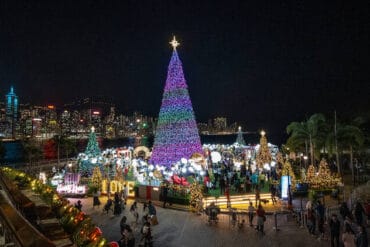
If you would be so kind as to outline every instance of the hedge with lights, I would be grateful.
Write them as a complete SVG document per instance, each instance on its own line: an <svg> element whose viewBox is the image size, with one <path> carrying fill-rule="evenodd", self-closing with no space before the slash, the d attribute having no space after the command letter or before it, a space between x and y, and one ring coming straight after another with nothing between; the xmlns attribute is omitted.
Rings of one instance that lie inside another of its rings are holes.
<svg viewBox="0 0 370 247"><path fill-rule="evenodd" d="M23 185L31 188L34 192L38 193L45 203L51 206L52 209L65 231L72 234L74 243L77 246L102 247L106 247L113 246L114 243L107 243L106 239L102 235L101 230L93 224L91 218L73 206L65 199L58 195L55 190L51 187L42 183L38 180L29 176L23 172L9 168L4 167L0 169L5 173L6 173L7 177L13 180L21 180Z"/></svg>

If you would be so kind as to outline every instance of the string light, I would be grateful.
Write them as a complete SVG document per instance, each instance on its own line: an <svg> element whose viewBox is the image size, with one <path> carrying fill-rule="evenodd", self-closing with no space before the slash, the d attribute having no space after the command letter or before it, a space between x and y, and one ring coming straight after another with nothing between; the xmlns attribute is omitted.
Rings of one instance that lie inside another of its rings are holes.
<svg viewBox="0 0 370 247"><path fill-rule="evenodd" d="M193 153L202 153L202 148L192 106L183 72L182 65L177 53L176 48L179 44L174 37L171 43L174 49L173 52L168 69L168 73L163 95L162 103L159 115L156 131L152 154L150 162L156 165L163 165L168 167L184 158L189 159Z"/></svg>

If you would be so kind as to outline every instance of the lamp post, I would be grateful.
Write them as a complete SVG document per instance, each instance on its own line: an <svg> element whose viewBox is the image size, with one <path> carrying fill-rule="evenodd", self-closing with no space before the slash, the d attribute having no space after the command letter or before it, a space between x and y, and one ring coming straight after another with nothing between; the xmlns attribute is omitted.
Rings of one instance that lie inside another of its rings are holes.
<svg viewBox="0 0 370 247"><path fill-rule="evenodd" d="M307 170L307 163L308 157L306 155L304 156L303 157L305 165L305 169Z"/></svg>

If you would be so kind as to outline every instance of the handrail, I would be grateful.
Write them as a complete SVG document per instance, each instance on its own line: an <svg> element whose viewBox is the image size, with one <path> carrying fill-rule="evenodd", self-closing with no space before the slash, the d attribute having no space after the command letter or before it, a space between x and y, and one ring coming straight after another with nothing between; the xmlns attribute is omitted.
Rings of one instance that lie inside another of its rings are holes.
<svg viewBox="0 0 370 247"><path fill-rule="evenodd" d="M0 194L0 215L1 221L5 226L6 229L12 233L11 241L16 240L17 246L24 247L35 247L39 246L48 247L55 247L56 245L54 244L29 223L12 205L8 203L2 194Z"/></svg>

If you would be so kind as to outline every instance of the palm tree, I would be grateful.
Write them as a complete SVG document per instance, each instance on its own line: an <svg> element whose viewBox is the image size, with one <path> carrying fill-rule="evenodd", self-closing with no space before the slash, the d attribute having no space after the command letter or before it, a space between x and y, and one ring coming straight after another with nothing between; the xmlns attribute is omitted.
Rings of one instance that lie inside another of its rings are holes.
<svg viewBox="0 0 370 247"><path fill-rule="evenodd" d="M326 134L325 118L323 114L317 113L311 116L306 122L293 122L288 125L286 129L288 134L290 135L287 142L296 147L298 146L302 146L308 143L310 149L310 153L311 163L314 164L315 158L315 152L319 151L324 142L324 138Z"/></svg>
<svg viewBox="0 0 370 247"><path fill-rule="evenodd" d="M74 154L75 153L77 149L76 150L76 145L75 141L71 140L73 139L66 138L64 140L63 138L62 148L64 149L66 158L68 159L68 158L70 154Z"/></svg>
<svg viewBox="0 0 370 247"><path fill-rule="evenodd" d="M354 174L353 159L353 155L354 149L356 149L360 148L363 144L365 139L364 134L360 128L354 125L343 125L338 127L338 139L339 143L342 148L347 148L349 149L350 157L350 166L352 174L352 180L354 184L355 179Z"/></svg>

